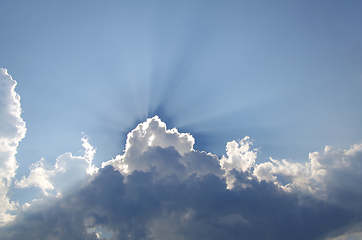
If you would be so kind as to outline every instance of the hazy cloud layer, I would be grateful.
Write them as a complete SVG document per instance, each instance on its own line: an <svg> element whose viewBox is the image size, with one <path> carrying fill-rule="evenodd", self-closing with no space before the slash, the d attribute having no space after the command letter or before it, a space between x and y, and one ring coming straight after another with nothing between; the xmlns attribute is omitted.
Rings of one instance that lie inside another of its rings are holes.
<svg viewBox="0 0 362 240"><path fill-rule="evenodd" d="M112 239L173 239L177 240L222 239L343 239L343 234L350 233L357 237L361 229L361 191L357 184L361 181L361 145L355 145L347 150L337 150L327 146L322 152L310 153L309 162L302 164L271 159L268 163L255 164L257 150L250 149L252 144L247 136L239 142L233 141L227 144L227 155L219 159L215 155L193 150L194 138L189 134L181 134L175 129L167 130L166 126L157 116L137 126L128 136L124 154L104 163L102 168L92 175L88 175L89 181L71 192L60 197L50 197L46 200L38 200L17 215L14 221L1 228L1 239L101 239L106 237ZM31 173L23 182L30 181Z"/></svg>
<svg viewBox="0 0 362 240"><path fill-rule="evenodd" d="M16 208L16 203L9 200L7 193L15 175L15 172L18 167L15 156L17 152L18 143L25 137L26 130L25 123L21 117L21 113L20 96L15 91L16 81L8 74L6 69L0 68L0 182L0 226L13 218L13 216L7 212Z"/></svg>

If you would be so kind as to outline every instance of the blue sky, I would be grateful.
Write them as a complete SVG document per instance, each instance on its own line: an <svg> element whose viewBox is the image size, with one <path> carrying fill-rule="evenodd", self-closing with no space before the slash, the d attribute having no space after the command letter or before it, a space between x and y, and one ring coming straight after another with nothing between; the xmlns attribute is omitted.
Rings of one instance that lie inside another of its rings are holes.
<svg viewBox="0 0 362 240"><path fill-rule="evenodd" d="M16 189L14 183L30 174L30 166L42 159L51 167L56 163L57 157L68 152L73 156L84 155L81 138L85 137L96 150L91 162L97 167L123 153L128 132L147 119L156 115L171 128L176 127L180 133L190 133L195 139L194 149L215 154L220 158L227 155L226 144L249 135L257 152L256 164L268 162L270 158L304 164L310 161L308 153L325 150L325 146L348 150L353 144L362 144L362 93L362 44L361 17L362 4L357 1L260 1L256 2L236 1L151 1L30 1L1 1L0 28L0 66L18 82L15 90L21 97L21 117L26 124L26 136L19 140L16 157L18 167L12 181L13 202L20 198L29 199L28 188Z"/></svg>

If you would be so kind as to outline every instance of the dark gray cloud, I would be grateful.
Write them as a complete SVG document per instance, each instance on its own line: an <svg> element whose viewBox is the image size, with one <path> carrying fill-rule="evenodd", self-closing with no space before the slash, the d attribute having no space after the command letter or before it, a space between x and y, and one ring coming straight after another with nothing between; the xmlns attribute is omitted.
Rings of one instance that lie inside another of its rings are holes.
<svg viewBox="0 0 362 240"><path fill-rule="evenodd" d="M97 239L96 234L89 229L102 229L113 234L112 239L186 239L190 240L213 239L325 239L329 237L337 236L348 228L361 222L361 216L354 212L326 202L308 195L299 195L285 191L272 182L260 181L247 172L231 171L235 178L234 188L227 189L226 180L211 173L203 176L193 174L186 178L180 178L175 174L166 175L160 178L151 171L147 172L135 170L125 178L122 174L111 166L106 166L95 175L93 180L75 192L53 202L36 202L16 217L15 221L1 228L1 239Z"/></svg>

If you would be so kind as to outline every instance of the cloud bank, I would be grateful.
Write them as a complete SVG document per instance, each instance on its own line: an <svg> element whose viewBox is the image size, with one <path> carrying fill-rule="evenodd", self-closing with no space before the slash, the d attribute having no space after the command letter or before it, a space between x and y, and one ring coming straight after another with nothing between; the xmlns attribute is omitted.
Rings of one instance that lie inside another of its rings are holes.
<svg viewBox="0 0 362 240"><path fill-rule="evenodd" d="M318 152L311 153L304 163L272 159L267 162L256 164L257 150L252 148L252 142L248 136L240 140L226 143L226 155L220 158L213 154L192 149L196 140L188 133L179 133L176 128L170 129L156 116L141 123L128 134L124 153L102 164L101 168L96 168L92 162L96 149L83 137L84 156L75 156L70 153L61 154L51 168L46 167L43 159L31 166L30 173L17 181L13 181L17 165L15 158L17 146L25 134L25 124L20 116L20 97L13 91L16 83L3 69L1 75L2 92L1 105L1 195L1 215L4 226L0 227L0 239L105 239L156 240L243 239L247 240L272 239L345 239L346 234L357 236L362 232L362 191L359 185L362 179L362 144L356 144L345 150L335 149L328 146ZM16 208L16 204L7 198L7 190L12 183L19 188L37 187L43 191L44 198L38 199L18 210L15 218L7 212Z"/></svg>

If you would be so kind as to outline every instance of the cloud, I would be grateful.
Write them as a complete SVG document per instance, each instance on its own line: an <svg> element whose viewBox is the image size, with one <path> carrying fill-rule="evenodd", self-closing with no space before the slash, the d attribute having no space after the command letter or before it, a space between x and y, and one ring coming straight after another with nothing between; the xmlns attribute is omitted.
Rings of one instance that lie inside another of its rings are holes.
<svg viewBox="0 0 362 240"><path fill-rule="evenodd" d="M252 143L249 136L247 136L238 142L234 141L227 143L226 147L226 151L227 157L223 156L220 160L221 169L225 170L225 175L227 180L228 188L233 188L235 181L234 175L229 172L233 170L242 171L250 171L253 166L254 168L255 162L256 157L257 159L257 154L256 149L250 150Z"/></svg>
<svg viewBox="0 0 362 240"><path fill-rule="evenodd" d="M53 194L60 195L71 187L85 179L87 175L91 175L99 170L92 163L96 149L91 146L87 138L82 137L82 141L85 152L84 156L74 156L69 152L58 156L52 169L47 169L44 165L45 159L42 159L31 166L29 176L24 176L21 180L16 182L16 187L19 188L37 187L41 189L46 196Z"/></svg>
<svg viewBox="0 0 362 240"><path fill-rule="evenodd" d="M38 203L19 215L15 222L8 224L3 230L2 239L45 239L49 238L68 239L95 239L96 234L86 229L100 228L112 233L112 239L152 239L157 236L157 239L231 239L320 239L353 223L356 214L314 198L306 199L302 205L295 194L286 192L273 183L260 182L245 172L233 171L238 183L248 184L248 188L238 187L231 189L227 189L225 180L212 174L199 177L192 175L182 181L173 175L159 178L150 172L134 171L126 179L110 165L99 171L96 177L82 189L47 206L43 203Z"/></svg>
<svg viewBox="0 0 362 240"><path fill-rule="evenodd" d="M176 128L170 129L156 116L141 123L127 135L125 152L102 164L102 168L98 169L92 163L96 150L85 136L81 139L85 150L83 157L68 153L61 154L51 168L47 166L44 158L31 166L29 175L14 183L17 188L35 187L41 189L46 197L38 199L18 210L16 218L8 212L19 207L6 196L18 166L15 157L17 146L26 133L25 123L21 118L20 96L14 91L16 82L1 68L0 136L1 178L1 218L0 239L173 239L177 240L210 239L347 239L361 235L362 214L361 209L362 190L359 185L362 180L362 144L352 145L347 151L328 147L318 152L310 153L308 161L300 163L270 158L268 162L256 164L257 149L252 149L252 142L248 136L238 141L232 141L226 144L226 155L219 159L216 155L192 149L196 140L188 133L179 133Z"/></svg>
<svg viewBox="0 0 362 240"><path fill-rule="evenodd" d="M0 225L12 220L14 216L9 213L9 210L16 210L16 203L11 201L10 200L7 195L9 188L11 185L18 165L15 157L19 143L25 136L26 130L25 123L21 117L21 111L20 96L15 91L16 81L8 74L6 69L0 68L0 182Z"/></svg>
<svg viewBox="0 0 362 240"><path fill-rule="evenodd" d="M194 150L193 145L195 141L191 135L180 133L175 129L167 130L166 125L156 116L139 125L132 131L128 135L124 153L105 163L97 172L93 174L87 183L59 197L52 196L47 200L38 200L19 213L14 221L0 228L1 235L0 239L106 239L141 239L145 240L156 239L194 240L199 239L257 239L343 239L346 234L359 235L361 222L360 189L357 185L360 181L361 145L353 145L349 150L338 150L328 147L319 152L311 153L308 162L303 164L272 159L267 163L256 164L257 149L250 149L252 143L247 136L239 142L233 141L227 144L227 155L220 159L215 155ZM95 150L84 140L85 149L91 149L82 157L67 159L66 163L80 160L90 163ZM54 170L63 166L59 157ZM74 170L85 172L89 164ZM23 182L30 181L31 173ZM51 185L56 183L49 181Z"/></svg>
<svg viewBox="0 0 362 240"><path fill-rule="evenodd" d="M351 146L348 150L335 149L329 146L318 152L309 153L309 161L303 164L290 162L286 160L279 161L271 158L269 162L259 164L255 166L254 175L260 180L272 181L280 185L287 190L303 194L310 194L331 203L361 214L362 204L362 190L359 186L359 183L362 182L362 144L356 144ZM277 176L282 177L289 180L289 183L283 185L279 180Z"/></svg>
<svg viewBox="0 0 362 240"><path fill-rule="evenodd" d="M111 165L121 172L126 175L136 170L143 171L150 171L161 177L167 175L174 174L181 178L185 178L192 174L203 175L213 173L221 176L225 173L220 167L217 156L212 154L195 150L193 148L195 141L193 137L188 133L179 133L176 128L170 129L166 129L166 124L162 122L158 116L146 120L145 122L140 124L127 135L126 145L124 154L116 156L116 158L102 164L103 166Z"/></svg>

